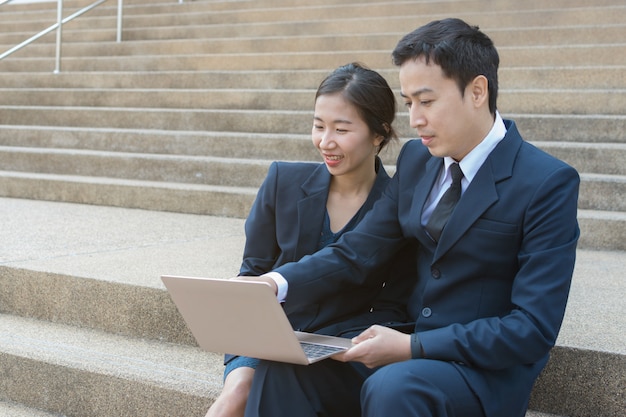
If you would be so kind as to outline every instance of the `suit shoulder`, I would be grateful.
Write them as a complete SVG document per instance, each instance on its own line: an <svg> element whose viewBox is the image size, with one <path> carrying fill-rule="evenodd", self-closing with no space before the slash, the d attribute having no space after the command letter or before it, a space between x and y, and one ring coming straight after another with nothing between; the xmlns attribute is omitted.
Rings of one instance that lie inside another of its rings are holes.
<svg viewBox="0 0 626 417"><path fill-rule="evenodd" d="M399 158L404 155L430 155L428 150L422 143L420 139L411 139L407 141L402 147L399 156Z"/></svg>
<svg viewBox="0 0 626 417"><path fill-rule="evenodd" d="M571 171L577 175L576 170L565 162L546 152L540 149L534 145L526 141L518 130L514 121L510 120L504 120L507 130L504 143L509 136L513 142L519 141L519 150L516 151L516 165L519 164L520 169L526 170L530 176L545 176L557 171Z"/></svg>
<svg viewBox="0 0 626 417"><path fill-rule="evenodd" d="M310 176L310 175L323 164L310 162L296 162L274 161L270 167L270 172L280 178L285 178L296 182L300 179L304 180Z"/></svg>
<svg viewBox="0 0 626 417"><path fill-rule="evenodd" d="M420 139L411 139L404 144L398 156L396 166L397 171L403 168L405 169L410 166L414 166L417 164L424 163L429 160L432 156L426 147L422 144Z"/></svg>
<svg viewBox="0 0 626 417"><path fill-rule="evenodd" d="M576 172L575 168L563 161L530 143L523 141L520 149L519 156L522 162L532 166L533 171L540 175L546 175L552 172L560 170L571 170Z"/></svg>

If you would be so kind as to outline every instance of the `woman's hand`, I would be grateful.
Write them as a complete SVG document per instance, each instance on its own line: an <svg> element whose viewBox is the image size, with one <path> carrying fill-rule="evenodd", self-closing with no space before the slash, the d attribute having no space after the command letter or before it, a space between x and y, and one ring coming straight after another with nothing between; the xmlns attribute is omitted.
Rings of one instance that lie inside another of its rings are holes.
<svg viewBox="0 0 626 417"><path fill-rule="evenodd" d="M247 281L260 282L265 283L271 287L274 292L274 294L277 294L278 288L276 283L272 278L265 276L238 276L230 279L237 280Z"/></svg>

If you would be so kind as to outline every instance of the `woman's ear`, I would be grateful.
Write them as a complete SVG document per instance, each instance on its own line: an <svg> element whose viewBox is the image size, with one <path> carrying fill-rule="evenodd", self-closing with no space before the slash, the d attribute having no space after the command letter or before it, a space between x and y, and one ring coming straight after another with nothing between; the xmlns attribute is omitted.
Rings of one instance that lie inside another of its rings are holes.
<svg viewBox="0 0 626 417"><path fill-rule="evenodd" d="M380 146L384 141L386 136L381 135L379 134L375 134L373 141L374 146ZM384 122L383 127L388 134L390 130L390 128L389 126L386 122L385 124Z"/></svg>
<svg viewBox="0 0 626 417"><path fill-rule="evenodd" d="M377 135L374 137L373 144L375 147L379 147L384 141L385 137L381 135Z"/></svg>

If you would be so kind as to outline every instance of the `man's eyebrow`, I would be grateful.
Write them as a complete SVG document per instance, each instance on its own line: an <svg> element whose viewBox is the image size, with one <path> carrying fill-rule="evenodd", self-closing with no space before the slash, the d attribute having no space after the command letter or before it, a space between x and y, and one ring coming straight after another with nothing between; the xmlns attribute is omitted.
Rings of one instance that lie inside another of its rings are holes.
<svg viewBox="0 0 626 417"><path fill-rule="evenodd" d="M425 87L415 91L409 95L406 94L402 92L400 92L400 95L405 98L412 97L416 97L424 93L434 92L433 91L433 90L429 88Z"/></svg>

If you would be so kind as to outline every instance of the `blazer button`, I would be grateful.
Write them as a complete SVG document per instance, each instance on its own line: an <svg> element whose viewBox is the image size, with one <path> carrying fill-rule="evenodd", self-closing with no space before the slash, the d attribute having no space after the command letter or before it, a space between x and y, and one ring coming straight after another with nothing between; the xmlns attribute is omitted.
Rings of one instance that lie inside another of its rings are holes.
<svg viewBox="0 0 626 417"><path fill-rule="evenodd" d="M430 317L432 314L432 312L430 308L426 307L422 309L422 316L426 318Z"/></svg>
<svg viewBox="0 0 626 417"><path fill-rule="evenodd" d="M432 267L431 270L431 275L434 279L438 279L441 277L441 273L439 269L435 267Z"/></svg>

